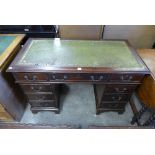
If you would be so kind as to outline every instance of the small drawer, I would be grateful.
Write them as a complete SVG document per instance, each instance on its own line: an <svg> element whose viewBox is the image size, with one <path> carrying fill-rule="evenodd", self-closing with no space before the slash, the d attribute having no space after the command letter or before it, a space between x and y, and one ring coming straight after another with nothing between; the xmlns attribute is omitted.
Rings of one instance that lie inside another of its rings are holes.
<svg viewBox="0 0 155 155"><path fill-rule="evenodd" d="M47 94L39 93L41 94L36 93L38 94L32 93L27 93L27 96L29 100L40 100L38 101L43 100L56 100L56 95L52 94Z"/></svg>
<svg viewBox="0 0 155 155"><path fill-rule="evenodd" d="M107 81L108 79L108 74L99 74L95 73L97 74L93 74L79 73L81 74L76 73L66 74L59 73L57 74L51 74L50 76L50 80L53 81Z"/></svg>
<svg viewBox="0 0 155 155"><path fill-rule="evenodd" d="M59 104L55 101L51 100L52 101L47 101L39 102L41 101L37 102L39 101L32 101L34 102L30 101L30 105L33 107L57 107L58 105Z"/></svg>
<svg viewBox="0 0 155 155"><path fill-rule="evenodd" d="M105 88L104 93L131 93L136 89L137 85L125 85L121 84L121 85L114 84L112 85L106 85Z"/></svg>
<svg viewBox="0 0 155 155"><path fill-rule="evenodd" d="M104 94L102 97L102 101L100 102L105 101L110 101L115 102L128 101L130 99L131 95L129 94L114 94L110 95Z"/></svg>
<svg viewBox="0 0 155 155"><path fill-rule="evenodd" d="M27 82L32 81L30 82L34 81L32 82L39 81L48 81L49 77L48 79L48 74L44 73L14 73L14 76L17 81L22 81Z"/></svg>
<svg viewBox="0 0 155 155"><path fill-rule="evenodd" d="M50 93L54 92L55 89L55 85L53 84L20 84L20 85L25 92L52 92Z"/></svg>
<svg viewBox="0 0 155 155"><path fill-rule="evenodd" d="M107 109L111 110L118 109L119 110L120 109L124 109L126 104L126 102L120 102L122 103L118 102L101 102L99 106L97 107L99 108L103 108L109 110Z"/></svg>
<svg viewBox="0 0 155 155"><path fill-rule="evenodd" d="M142 79L144 75L140 74L112 74L110 77L109 81L116 82L140 82Z"/></svg>

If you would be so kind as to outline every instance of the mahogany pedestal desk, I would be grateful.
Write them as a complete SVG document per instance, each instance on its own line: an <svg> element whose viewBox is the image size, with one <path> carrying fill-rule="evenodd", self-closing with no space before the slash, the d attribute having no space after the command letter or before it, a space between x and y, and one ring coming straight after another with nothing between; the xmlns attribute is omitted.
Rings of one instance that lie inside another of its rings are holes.
<svg viewBox="0 0 155 155"><path fill-rule="evenodd" d="M119 113L124 113L126 103L128 102L132 94L138 85L141 84L141 81L146 74L149 74L149 72L135 51L127 41L121 40L117 41L107 40L96 41L72 40L60 40L59 38L53 39L30 38L27 42L9 67L7 71L12 73L16 79L16 83L20 85L24 92L27 97L28 101L31 105L31 109L33 113L40 111L53 111L58 113L60 109L59 96L60 98L59 88L59 84L76 83L88 83L93 84L96 101L96 113L98 114L102 112L109 111L115 111Z"/></svg>
<svg viewBox="0 0 155 155"><path fill-rule="evenodd" d="M9 73L6 73L6 70L13 59L19 50L22 41L25 36L26 35L18 34L0 34L0 121L14 121L12 120L18 121L20 120L24 112L25 107L26 106L22 105L23 98L22 100L22 94L20 90L17 85L14 84L14 80L13 76Z"/></svg>
<svg viewBox="0 0 155 155"><path fill-rule="evenodd" d="M135 114L133 118L131 123L134 124L136 122L140 125L147 126L152 124L155 119L155 49L139 49L137 51L139 55L145 63L151 72L151 75L146 76L143 80L141 85L138 88L136 92L136 93L138 97L142 103L142 107L140 111L138 112L132 100L131 104ZM151 114L148 120L142 124L141 125L140 120L141 116L148 110L152 113Z"/></svg>

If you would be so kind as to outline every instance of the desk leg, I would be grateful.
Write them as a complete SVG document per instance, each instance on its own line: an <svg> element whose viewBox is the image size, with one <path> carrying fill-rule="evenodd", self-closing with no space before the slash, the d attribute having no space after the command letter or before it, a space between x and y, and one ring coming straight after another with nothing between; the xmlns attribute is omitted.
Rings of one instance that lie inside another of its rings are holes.
<svg viewBox="0 0 155 155"><path fill-rule="evenodd" d="M142 126L141 125L139 121L141 117L148 109L146 106L142 105L142 107L138 113L138 111L136 107L132 98L130 100L130 104L133 111L134 115L131 122L132 125L136 123L137 123L138 126Z"/></svg>
<svg viewBox="0 0 155 155"><path fill-rule="evenodd" d="M125 110L126 109L118 111L118 114L123 114Z"/></svg>
<svg viewBox="0 0 155 155"><path fill-rule="evenodd" d="M134 115L131 122L132 125L136 123L137 123L138 126L139 124L139 122L137 118L138 111L136 107L132 98L131 98L129 102L130 105Z"/></svg>
<svg viewBox="0 0 155 155"><path fill-rule="evenodd" d="M31 111L33 114L37 114L39 112L37 111L31 110Z"/></svg>
<svg viewBox="0 0 155 155"><path fill-rule="evenodd" d="M140 111L138 112L137 117L139 120L141 117L148 109L147 107L142 105L142 107Z"/></svg>
<svg viewBox="0 0 155 155"><path fill-rule="evenodd" d="M152 124L155 119L155 113L153 113L149 118L143 125L144 126L148 126Z"/></svg>
<svg viewBox="0 0 155 155"><path fill-rule="evenodd" d="M100 109L99 111L96 107L96 115L99 115L100 113Z"/></svg>

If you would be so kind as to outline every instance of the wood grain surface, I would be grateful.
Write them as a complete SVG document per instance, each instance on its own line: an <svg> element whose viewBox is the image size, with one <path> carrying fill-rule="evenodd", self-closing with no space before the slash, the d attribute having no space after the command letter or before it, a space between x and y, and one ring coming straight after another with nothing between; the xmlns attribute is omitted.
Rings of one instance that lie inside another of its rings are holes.
<svg viewBox="0 0 155 155"><path fill-rule="evenodd" d="M137 94L142 102L148 107L151 108L155 108L155 49L141 49L137 50L138 53L147 66L151 72L151 75L146 76L143 80L142 83L137 90Z"/></svg>
<svg viewBox="0 0 155 155"><path fill-rule="evenodd" d="M155 49L138 49L137 51L139 55L147 66L151 72L151 74L154 80L155 80Z"/></svg>

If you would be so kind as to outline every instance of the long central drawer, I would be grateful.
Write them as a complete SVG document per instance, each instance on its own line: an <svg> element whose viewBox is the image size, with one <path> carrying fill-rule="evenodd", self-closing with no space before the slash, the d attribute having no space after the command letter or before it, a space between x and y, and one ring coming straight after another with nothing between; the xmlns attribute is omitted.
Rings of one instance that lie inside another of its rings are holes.
<svg viewBox="0 0 155 155"><path fill-rule="evenodd" d="M113 82L111 83L119 82L123 83L134 82L139 82L142 80L143 76L142 74L119 74L97 73L54 73L56 74L52 73L14 73L14 76L18 83L19 82L53 82L57 82L78 81L103 82Z"/></svg>

